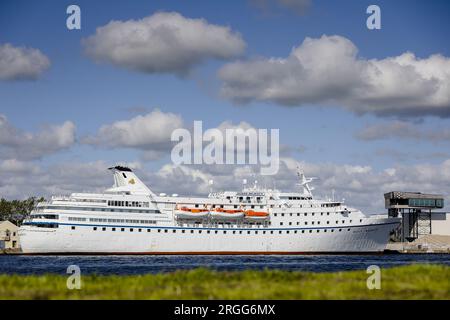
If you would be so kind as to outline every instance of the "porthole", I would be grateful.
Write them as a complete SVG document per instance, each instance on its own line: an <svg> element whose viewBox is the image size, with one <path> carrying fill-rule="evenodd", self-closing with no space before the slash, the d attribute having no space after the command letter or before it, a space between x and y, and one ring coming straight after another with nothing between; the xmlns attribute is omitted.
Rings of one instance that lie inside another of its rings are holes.
<svg viewBox="0 0 450 320"><path fill-rule="evenodd" d="M72 226L71 229L74 230L75 230L75 226Z"/></svg>
<svg viewBox="0 0 450 320"><path fill-rule="evenodd" d="M97 227L93 227L93 230L96 231L97 229Z"/></svg>
<svg viewBox="0 0 450 320"><path fill-rule="evenodd" d="M106 228L104 227L103 226L102 231L106 231Z"/></svg>

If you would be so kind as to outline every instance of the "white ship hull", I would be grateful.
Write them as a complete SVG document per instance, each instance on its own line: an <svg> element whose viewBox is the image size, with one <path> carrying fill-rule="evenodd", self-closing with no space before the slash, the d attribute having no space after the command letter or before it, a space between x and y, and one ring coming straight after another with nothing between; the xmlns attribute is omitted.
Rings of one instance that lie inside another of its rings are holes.
<svg viewBox="0 0 450 320"><path fill-rule="evenodd" d="M81 226L77 225L75 230L71 230L71 226L61 225L58 229L47 231L23 227L20 232L23 253L36 254L48 253L75 254L221 254L284 254L381 252L385 249L389 236L389 232L398 224L397 219L377 219L376 224L369 224L358 226L342 226L331 231L332 227L325 232L326 228L321 229L313 228L260 228L251 230L234 228L188 228L168 227L152 228L149 233L146 228L141 227L141 233L135 226L133 232L125 231L111 231L111 226L107 227L106 231L101 231L101 225L97 231L92 231L92 226Z"/></svg>

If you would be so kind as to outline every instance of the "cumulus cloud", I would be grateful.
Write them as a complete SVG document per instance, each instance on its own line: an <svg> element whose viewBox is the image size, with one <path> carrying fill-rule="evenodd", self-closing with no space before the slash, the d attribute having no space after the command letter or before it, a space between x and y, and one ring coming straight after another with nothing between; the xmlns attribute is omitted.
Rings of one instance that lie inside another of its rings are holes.
<svg viewBox="0 0 450 320"><path fill-rule="evenodd" d="M194 66L210 58L223 60L238 56L245 50L245 44L240 35L227 27L211 24L203 19L193 19L187 18L175 12L160 12L139 20L117 21L111 21L107 25L97 28L95 34L83 40L83 44L86 52L89 56L97 61L104 62L129 69L146 73L174 73L180 75L184 75Z"/></svg>
<svg viewBox="0 0 450 320"><path fill-rule="evenodd" d="M175 129L183 127L183 121L180 115L169 113L165 113L157 109L145 115L139 115L131 119L119 121L107 125L103 125L98 131L96 135L88 136L82 139L83 143L111 148L132 148L142 150L146 152L146 158L151 159L158 158L166 153L173 145L170 138L172 133Z"/></svg>
<svg viewBox="0 0 450 320"><path fill-rule="evenodd" d="M75 135L76 127L71 121L67 121L60 125L50 125L43 128L38 133L23 132L12 125L5 116L0 114L0 158L6 159L11 158L25 160L34 159L38 159L70 147L75 143Z"/></svg>
<svg viewBox="0 0 450 320"><path fill-rule="evenodd" d="M437 142L440 141L445 141L450 142L450 129L446 128L438 130L427 130L419 128L417 125L407 122L398 120L385 123L370 125L356 133L356 137L362 140L370 141L371 140L379 140L392 138L397 139L404 139L421 140Z"/></svg>
<svg viewBox="0 0 450 320"><path fill-rule="evenodd" d="M393 57L382 59L365 59L358 56L358 50L352 42L344 37L324 35L319 39L306 38L301 45L293 49L287 58L260 58L247 61L230 62L220 69L218 75L223 82L221 94L237 103L248 103L252 101L272 102L286 106L299 106L308 104L339 105L358 114L371 113L381 116L397 116L410 117L428 115L450 117L450 58L437 54L421 60L409 52Z"/></svg>
<svg viewBox="0 0 450 320"><path fill-rule="evenodd" d="M50 61L40 50L32 48L20 47L15 47L7 42L6 44L0 45L0 80L36 80L50 65Z"/></svg>

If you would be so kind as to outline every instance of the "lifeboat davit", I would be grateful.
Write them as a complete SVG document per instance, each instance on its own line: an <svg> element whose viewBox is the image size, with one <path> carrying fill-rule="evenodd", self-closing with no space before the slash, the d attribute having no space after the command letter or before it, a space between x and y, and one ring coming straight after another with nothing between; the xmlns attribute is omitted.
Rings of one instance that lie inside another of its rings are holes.
<svg viewBox="0 0 450 320"><path fill-rule="evenodd" d="M183 207L185 206L178 208L178 206L175 210L175 214L177 218L184 219L190 219L207 218L210 213L208 209L194 208Z"/></svg>
<svg viewBox="0 0 450 320"><path fill-rule="evenodd" d="M266 219L269 217L269 213L268 212L260 211L248 210L246 211L245 212L245 217L249 219Z"/></svg>
<svg viewBox="0 0 450 320"><path fill-rule="evenodd" d="M231 219L239 219L243 217L244 217L244 211L240 210L232 210L220 208L216 208L218 209L215 209L210 212L211 216L212 217L216 219L222 219L226 220Z"/></svg>

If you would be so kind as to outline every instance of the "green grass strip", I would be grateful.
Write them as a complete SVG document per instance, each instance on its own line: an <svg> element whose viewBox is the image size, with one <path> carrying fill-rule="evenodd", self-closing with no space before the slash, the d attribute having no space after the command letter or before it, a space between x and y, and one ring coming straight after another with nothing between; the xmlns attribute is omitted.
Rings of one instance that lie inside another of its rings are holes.
<svg viewBox="0 0 450 320"><path fill-rule="evenodd" d="M220 272L202 268L188 271L130 276L104 276L90 275L82 276L82 290L68 290L66 284L67 276L55 275L28 276L14 275L0 275L0 299L450 299L450 267L441 265L412 265L408 266L381 269L381 290L367 290L366 281L369 275L364 271L355 271L326 273L294 272L274 270L231 272Z"/></svg>

